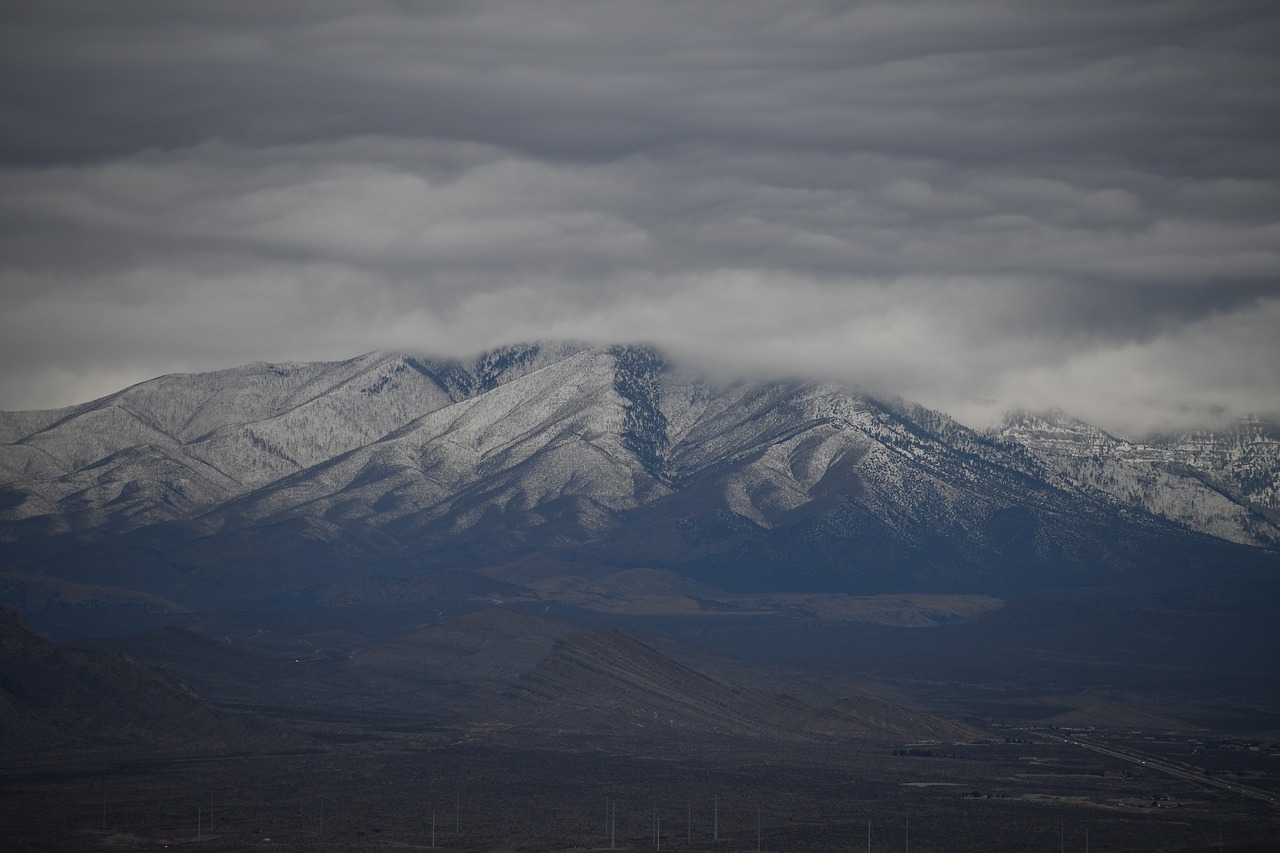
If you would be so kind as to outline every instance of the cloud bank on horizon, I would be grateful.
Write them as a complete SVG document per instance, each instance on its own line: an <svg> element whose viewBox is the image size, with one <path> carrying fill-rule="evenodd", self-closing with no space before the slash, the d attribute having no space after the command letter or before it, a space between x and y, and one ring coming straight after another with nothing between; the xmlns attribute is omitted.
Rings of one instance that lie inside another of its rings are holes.
<svg viewBox="0 0 1280 853"><path fill-rule="evenodd" d="M980 426L1010 407L1059 408L1121 434L1218 422L1251 413L1280 417L1280 12L1272 2L816 2L789 0L515 0L426 3L8 2L0 13L0 88L6 132L0 136L0 410L76 403L168 371L216 369L252 361L347 357L376 348L460 355L519 340L646 341L732 369L824 375L901 394Z"/></svg>

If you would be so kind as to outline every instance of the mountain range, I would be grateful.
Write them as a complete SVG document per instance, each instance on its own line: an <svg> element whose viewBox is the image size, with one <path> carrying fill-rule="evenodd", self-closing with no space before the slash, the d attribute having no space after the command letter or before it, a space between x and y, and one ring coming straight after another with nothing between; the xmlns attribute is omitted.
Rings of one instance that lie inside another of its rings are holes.
<svg viewBox="0 0 1280 853"><path fill-rule="evenodd" d="M165 376L61 411L0 413L0 784L11 797L0 828L27 849L70 850L197 841L211 848L436 845L436 811L453 815L448 846L463 850L598 848L617 808L625 848L682 823L687 849L770 844L773 850L854 848L909 808L912 829L953 849L1018 849L1055 843L1073 823L1133 849L1194 849L1225 812L1242 816L1232 830L1268 849L1276 834L1267 744L1277 742L1280 443L1276 426L1252 418L1229 429L1128 441L1058 412L1016 412L980 431L918 404L820 380L716 380L645 347L556 344L504 347L464 361L383 352L335 363L257 364L213 373ZM691 841L699 801L708 819L751 832Z"/></svg>
<svg viewBox="0 0 1280 853"><path fill-rule="evenodd" d="M1217 575L1275 571L1280 533L1280 428L1254 419L1227 430L1128 442L1059 413L1012 413L991 430L975 430L919 405L828 382L789 380L719 382L673 363L651 347L546 343L498 348L466 361L377 352L342 362L259 364L205 374L164 376L88 403L59 410L0 414L0 596L41 629L63 634L161 623L173 614L386 594L389 585L428 576L474 595L506 594L567 576L593 582L642 569L656 589L630 590L626 597L661 594L663 585L702 586L682 597L696 606L725 606L725 593L856 594L928 592L999 595L1018 591L1175 583Z"/></svg>

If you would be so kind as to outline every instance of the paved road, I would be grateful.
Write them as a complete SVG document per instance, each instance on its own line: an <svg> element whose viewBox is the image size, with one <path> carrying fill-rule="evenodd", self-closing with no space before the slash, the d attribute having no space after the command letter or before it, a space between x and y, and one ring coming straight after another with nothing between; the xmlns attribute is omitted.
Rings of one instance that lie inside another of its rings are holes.
<svg viewBox="0 0 1280 853"><path fill-rule="evenodd" d="M1104 755L1139 765L1145 768L1160 771L1172 776L1204 786L1224 790L1275 805L1280 803L1276 794L1232 780L1226 780L1211 776L1204 775L1203 770L1164 758L1154 756L1131 748L1097 743L1084 736L1075 734L1064 736L1045 733L1036 733L1042 736L1062 743L1079 746Z"/></svg>

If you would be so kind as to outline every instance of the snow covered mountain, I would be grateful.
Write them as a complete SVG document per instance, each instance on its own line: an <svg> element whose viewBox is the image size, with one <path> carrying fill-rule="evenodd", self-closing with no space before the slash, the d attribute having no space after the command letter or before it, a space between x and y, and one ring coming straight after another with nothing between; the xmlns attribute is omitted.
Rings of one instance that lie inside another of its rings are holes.
<svg viewBox="0 0 1280 853"><path fill-rule="evenodd" d="M499 348L466 366L428 362L403 355L375 353L338 363L252 365L208 374L164 376L92 402L60 411L0 413L0 479L21 492L22 502L5 513L8 520L41 519L54 530L79 530L105 526L126 530L159 521L185 518L378 440L415 419L496 387L572 350L563 348Z"/></svg>
<svg viewBox="0 0 1280 853"><path fill-rule="evenodd" d="M1276 428L1254 423L1226 436L1195 434L1152 446L1127 443L1065 417L1013 416L994 434L971 430L941 414L902 400L880 400L828 382L743 382L723 386L680 369L646 347L543 344L500 348L465 363L381 352L335 363L256 365L213 373L162 377L96 401L58 411L0 413L0 584L62 583L141 592L182 608L281 594L355 575L494 566L531 553L611 567L659 566L723 588L808 591L987 590L1102 583L1257 560L1276 540Z"/></svg>
<svg viewBox="0 0 1280 853"><path fill-rule="evenodd" d="M1280 539L1280 429L1253 418L1221 433L1197 432L1140 443L1117 438L1058 411L1039 416L1024 412L1010 413L993 433L999 439L1026 447L1042 464L1078 485L1093 488L1124 505L1136 508L1195 530L1235 542L1273 547Z"/></svg>

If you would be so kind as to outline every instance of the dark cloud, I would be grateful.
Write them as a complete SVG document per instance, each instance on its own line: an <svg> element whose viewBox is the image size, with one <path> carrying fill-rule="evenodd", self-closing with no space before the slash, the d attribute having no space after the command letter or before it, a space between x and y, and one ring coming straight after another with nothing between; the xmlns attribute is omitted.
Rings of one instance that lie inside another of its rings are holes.
<svg viewBox="0 0 1280 853"><path fill-rule="evenodd" d="M391 346L457 352L526 337L643 338L745 368L817 371L887 388L980 422L1008 404L1059 405L1122 432L1280 408L1278 321L1280 298L1280 16L1268 2L1097 3L579 2L445 3L9 2L0 40L0 332L0 408L62 404L167 370L211 368L256 359L335 357Z"/></svg>

